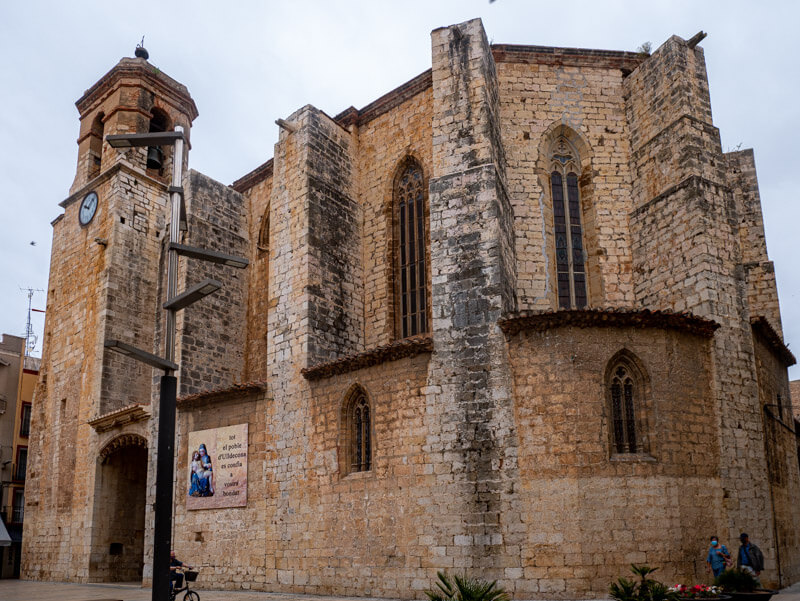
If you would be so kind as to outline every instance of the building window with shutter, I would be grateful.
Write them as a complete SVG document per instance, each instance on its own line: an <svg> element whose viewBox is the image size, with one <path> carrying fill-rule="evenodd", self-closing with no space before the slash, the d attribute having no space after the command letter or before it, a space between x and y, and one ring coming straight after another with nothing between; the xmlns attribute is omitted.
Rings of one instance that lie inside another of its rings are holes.
<svg viewBox="0 0 800 601"><path fill-rule="evenodd" d="M24 437L29 437L30 431L30 427L32 408L32 403L23 403L21 411L21 420L19 436Z"/></svg>

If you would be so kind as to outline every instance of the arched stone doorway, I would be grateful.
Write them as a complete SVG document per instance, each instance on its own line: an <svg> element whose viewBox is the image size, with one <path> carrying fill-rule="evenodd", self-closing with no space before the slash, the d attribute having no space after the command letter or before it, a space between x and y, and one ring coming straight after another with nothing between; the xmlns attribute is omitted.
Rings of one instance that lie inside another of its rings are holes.
<svg viewBox="0 0 800 601"><path fill-rule="evenodd" d="M111 440L101 451L97 462L92 527L92 547L90 565L90 580L97 582L140 582L142 578L144 547L145 508L148 456L146 439L136 434L125 434Z"/></svg>

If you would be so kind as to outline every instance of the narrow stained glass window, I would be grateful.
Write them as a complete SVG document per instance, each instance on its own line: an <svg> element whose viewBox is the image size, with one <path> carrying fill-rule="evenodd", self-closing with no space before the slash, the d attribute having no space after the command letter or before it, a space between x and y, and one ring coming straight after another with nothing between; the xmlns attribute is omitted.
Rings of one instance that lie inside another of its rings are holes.
<svg viewBox="0 0 800 601"><path fill-rule="evenodd" d="M587 298L584 251L582 232L580 195L577 171L578 167L578 158L564 138L560 138L556 144L556 149L552 156L552 169L550 177L554 224L558 304L561 309L582 308L587 307Z"/></svg>
<svg viewBox="0 0 800 601"><path fill-rule="evenodd" d="M347 440L346 451L348 459L346 469L348 473L366 471L371 470L371 419L369 403L365 393L358 389L346 403L344 413L347 431Z"/></svg>
<svg viewBox="0 0 800 601"><path fill-rule="evenodd" d="M395 190L396 258L395 274L397 291L398 327L398 336L403 338L428 332L427 313L427 279L425 225L426 214L423 173L418 164L409 162L398 177Z"/></svg>
<svg viewBox="0 0 800 601"><path fill-rule="evenodd" d="M638 453L643 451L640 439L637 433L636 396L637 392L634 379L629 369L624 366L619 366L614 370L610 385L611 408L613 427L613 447L615 453Z"/></svg>

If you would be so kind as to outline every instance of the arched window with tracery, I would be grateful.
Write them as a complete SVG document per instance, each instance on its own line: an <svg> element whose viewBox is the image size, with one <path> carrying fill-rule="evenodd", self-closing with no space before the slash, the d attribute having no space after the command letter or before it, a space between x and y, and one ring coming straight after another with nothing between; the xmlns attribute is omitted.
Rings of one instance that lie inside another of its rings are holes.
<svg viewBox="0 0 800 601"><path fill-rule="evenodd" d="M348 473L370 471L372 464L372 444L371 427L372 419L369 401L366 393L360 386L355 386L347 396L342 408L342 414L343 436L341 448L342 454L342 473Z"/></svg>
<svg viewBox="0 0 800 601"><path fill-rule="evenodd" d="M611 454L636 454L647 453L649 449L644 412L647 382L643 370L637 365L637 361L628 353L620 352L610 363L606 378L607 397L610 411Z"/></svg>
<svg viewBox="0 0 800 601"><path fill-rule="evenodd" d="M562 309L583 308L587 305L587 292L581 206L579 188L580 161L577 152L565 137L561 136L555 141L551 155L550 182L553 208L558 306Z"/></svg>
<svg viewBox="0 0 800 601"><path fill-rule="evenodd" d="M407 158L395 178L393 220L394 224L395 254L394 276L396 337L404 338L429 331L428 316L428 274L426 245L427 213L425 184L422 168L414 159Z"/></svg>

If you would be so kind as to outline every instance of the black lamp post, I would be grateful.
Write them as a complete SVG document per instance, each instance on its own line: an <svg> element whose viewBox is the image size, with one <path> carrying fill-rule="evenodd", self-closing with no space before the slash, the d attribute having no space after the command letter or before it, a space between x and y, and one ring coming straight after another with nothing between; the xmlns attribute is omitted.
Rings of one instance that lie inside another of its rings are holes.
<svg viewBox="0 0 800 601"><path fill-rule="evenodd" d="M166 312L165 343L165 359L117 340L106 340L105 347L129 356L165 372L160 381L155 503L154 514L152 601L170 601L170 552L171 548L176 414L177 379L173 374L179 371L179 365L174 362L176 313L219 289L223 285L215 280L207 279L177 295L177 278L178 256L182 255L241 268L248 266L248 259L180 244L181 221L185 218L182 182L182 166L184 147L183 127L177 126L174 132L111 135L105 136L108 143L114 148L174 146L172 184L169 188L171 199L170 239L168 247L167 288L167 301L162 305Z"/></svg>

